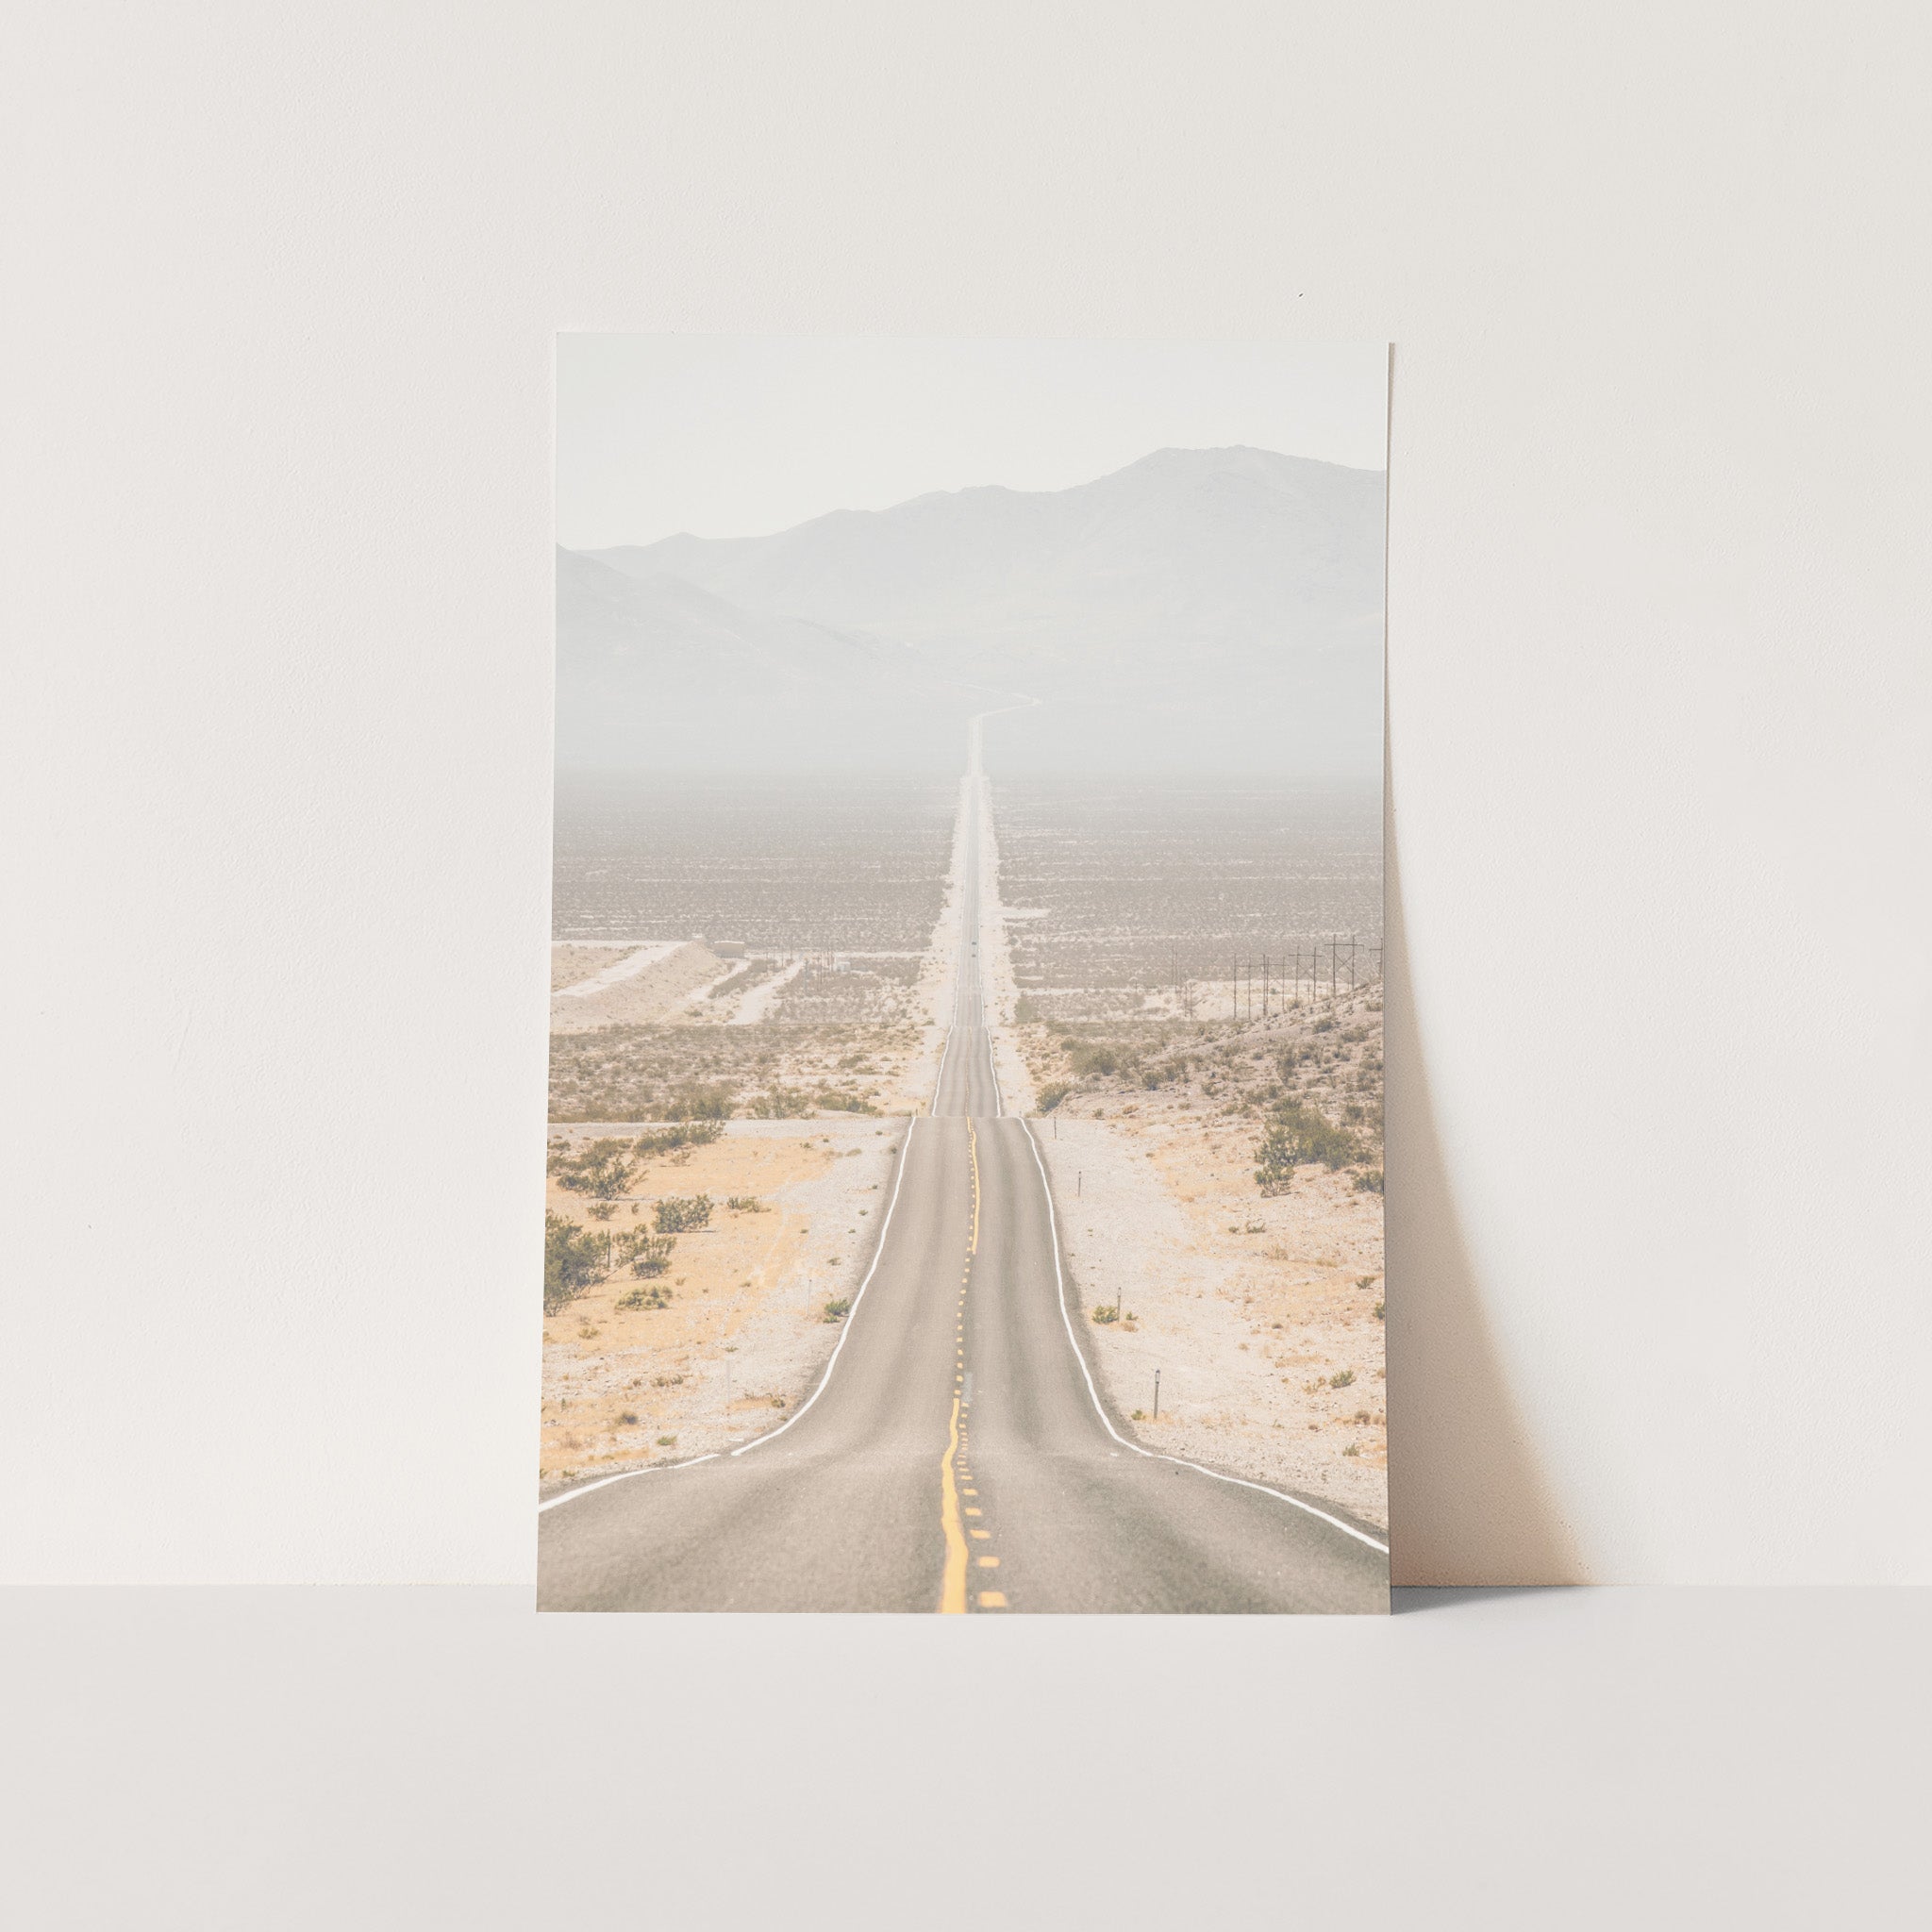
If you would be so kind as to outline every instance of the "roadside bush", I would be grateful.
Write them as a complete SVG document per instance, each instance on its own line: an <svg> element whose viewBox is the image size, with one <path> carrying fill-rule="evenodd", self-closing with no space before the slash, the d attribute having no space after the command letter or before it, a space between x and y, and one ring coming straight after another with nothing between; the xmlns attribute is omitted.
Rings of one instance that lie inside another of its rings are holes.
<svg viewBox="0 0 1932 1932"><path fill-rule="evenodd" d="M876 1115L877 1108L862 1095L824 1089L817 1095L818 1105L826 1109L855 1114Z"/></svg>
<svg viewBox="0 0 1932 1932"><path fill-rule="evenodd" d="M828 1324L835 1324L842 1320L850 1309L850 1298L828 1298L824 1305L823 1320Z"/></svg>
<svg viewBox="0 0 1932 1932"><path fill-rule="evenodd" d="M769 1211L763 1203L755 1195L729 1196L725 1204L728 1210L737 1213L760 1213Z"/></svg>
<svg viewBox="0 0 1932 1932"><path fill-rule="evenodd" d="M1042 1114L1052 1113L1073 1091L1072 1084L1065 1082L1053 1082L1040 1089L1037 1097L1038 1109Z"/></svg>
<svg viewBox="0 0 1932 1932"><path fill-rule="evenodd" d="M1103 1325L1114 1324L1119 1317L1115 1305L1095 1305L1092 1310L1091 1319L1095 1323Z"/></svg>
<svg viewBox="0 0 1932 1932"><path fill-rule="evenodd" d="M724 1131L723 1120L718 1118L698 1118L678 1121L671 1126L641 1136L633 1144L633 1152L642 1159L709 1144L720 1139Z"/></svg>
<svg viewBox="0 0 1932 1932"><path fill-rule="evenodd" d="M678 1088L671 1096L664 1110L673 1122L701 1121L722 1121L731 1116L733 1095L730 1089L721 1084L690 1083Z"/></svg>
<svg viewBox="0 0 1932 1932"><path fill-rule="evenodd" d="M550 1156L548 1166L562 1188L607 1201L623 1194L637 1171L627 1143L616 1139L598 1139L575 1153L562 1152Z"/></svg>
<svg viewBox="0 0 1932 1932"><path fill-rule="evenodd" d="M1356 1191L1381 1194L1385 1191L1384 1172L1379 1169L1370 1169L1357 1174L1353 1184Z"/></svg>
<svg viewBox="0 0 1932 1932"><path fill-rule="evenodd" d="M1348 1165L1360 1157L1360 1148L1355 1138L1307 1105L1290 1098L1276 1102L1271 1110L1272 1124L1258 1158L1262 1164L1288 1165L1319 1162L1332 1171Z"/></svg>
<svg viewBox="0 0 1932 1932"><path fill-rule="evenodd" d="M1356 1378L1353 1370L1342 1370L1328 1377L1328 1387L1339 1390L1352 1385Z"/></svg>
<svg viewBox="0 0 1932 1932"><path fill-rule="evenodd" d="M625 1291L618 1300L616 1306L622 1311L660 1310L668 1307L673 1297L671 1290L661 1284L654 1283L647 1286L642 1285Z"/></svg>
<svg viewBox="0 0 1932 1932"><path fill-rule="evenodd" d="M667 1197L655 1204L654 1216L656 1230L660 1235L669 1235L705 1227L710 1219L713 1205L708 1195L699 1194L691 1197Z"/></svg>
<svg viewBox="0 0 1932 1932"><path fill-rule="evenodd" d="M1278 1196L1291 1191L1295 1164L1293 1144L1285 1130L1277 1126L1270 1129L1257 1147L1255 1176L1259 1192L1265 1196Z"/></svg>
<svg viewBox="0 0 1932 1932"><path fill-rule="evenodd" d="M805 1095L792 1090L774 1087L751 1100L746 1110L755 1119L789 1119L805 1117L811 1111L811 1103Z"/></svg>
<svg viewBox="0 0 1932 1932"><path fill-rule="evenodd" d="M559 1312L602 1275L602 1242L564 1216L546 1211L543 1299L544 1314Z"/></svg>
<svg viewBox="0 0 1932 1932"><path fill-rule="evenodd" d="M630 1244L630 1252L625 1256L635 1275L641 1277L658 1276L667 1272L675 1243L675 1237L667 1235L650 1235L638 1230Z"/></svg>

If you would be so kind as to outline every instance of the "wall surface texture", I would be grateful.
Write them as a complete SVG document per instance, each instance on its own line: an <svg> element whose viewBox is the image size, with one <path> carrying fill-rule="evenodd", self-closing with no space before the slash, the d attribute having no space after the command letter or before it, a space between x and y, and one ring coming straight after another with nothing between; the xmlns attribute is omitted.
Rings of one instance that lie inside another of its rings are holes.
<svg viewBox="0 0 1932 1932"><path fill-rule="evenodd" d="M0 77L8 154L0 478L6 963L0 1575L18 1581L523 1582L531 1576L549 782L551 335L559 328L1392 340L1389 655L1391 882L1390 1332L1397 1580L1932 1581L1932 365L1924 107L1932 19L1907 7L1107 5L499 5L485 8L26 7Z"/></svg>

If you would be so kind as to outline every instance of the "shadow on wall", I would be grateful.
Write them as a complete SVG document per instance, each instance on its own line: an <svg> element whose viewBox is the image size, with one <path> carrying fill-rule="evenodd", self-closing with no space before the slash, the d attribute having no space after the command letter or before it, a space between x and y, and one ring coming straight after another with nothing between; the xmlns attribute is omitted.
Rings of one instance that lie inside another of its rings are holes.
<svg viewBox="0 0 1932 1932"><path fill-rule="evenodd" d="M1388 1200L1387 1252L1391 1574L1395 1585L1488 1585L1585 1582L1584 1567L1522 1424L1491 1329L1447 1173L1408 972L1396 823L1389 815L1388 950L1385 988Z"/></svg>

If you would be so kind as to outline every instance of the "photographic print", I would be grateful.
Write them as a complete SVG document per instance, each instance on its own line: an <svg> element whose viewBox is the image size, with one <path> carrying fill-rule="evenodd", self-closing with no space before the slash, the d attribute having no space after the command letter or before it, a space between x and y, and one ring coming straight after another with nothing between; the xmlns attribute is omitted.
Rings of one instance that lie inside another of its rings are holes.
<svg viewBox="0 0 1932 1932"><path fill-rule="evenodd" d="M1387 345L563 336L558 341L556 784L540 1472L540 1607L551 1609L940 1612L1377 1612L1388 1608L1383 1241L1383 675Z"/></svg>

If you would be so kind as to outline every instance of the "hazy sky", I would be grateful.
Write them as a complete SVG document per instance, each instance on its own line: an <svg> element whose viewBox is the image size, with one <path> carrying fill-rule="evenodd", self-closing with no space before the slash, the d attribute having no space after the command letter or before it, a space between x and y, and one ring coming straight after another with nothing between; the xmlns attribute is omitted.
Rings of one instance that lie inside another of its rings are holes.
<svg viewBox="0 0 1932 1932"><path fill-rule="evenodd" d="M881 508L926 491L996 483L1025 490L1059 490L1106 475L1158 448L1245 444L1370 469L1385 465L1387 345L574 335L558 338L558 539L571 549L650 541L683 530L708 538L770 533L835 508Z"/></svg>

